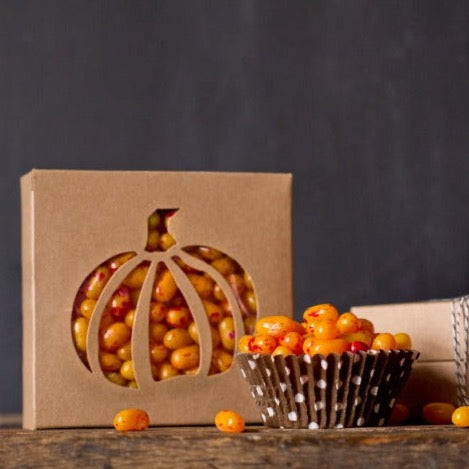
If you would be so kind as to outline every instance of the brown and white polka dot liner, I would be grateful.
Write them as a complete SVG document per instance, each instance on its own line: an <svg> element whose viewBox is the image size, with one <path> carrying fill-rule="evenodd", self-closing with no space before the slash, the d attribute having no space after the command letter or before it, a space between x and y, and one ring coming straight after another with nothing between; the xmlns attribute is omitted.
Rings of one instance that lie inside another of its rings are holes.
<svg viewBox="0 0 469 469"><path fill-rule="evenodd" d="M241 353L237 355L242 375L250 385L251 394L260 408L262 420L267 426L285 428L337 428L385 425L400 391L410 374L413 362L420 356L418 352L409 350L389 351L365 351L364 352L309 356L277 356Z"/></svg>

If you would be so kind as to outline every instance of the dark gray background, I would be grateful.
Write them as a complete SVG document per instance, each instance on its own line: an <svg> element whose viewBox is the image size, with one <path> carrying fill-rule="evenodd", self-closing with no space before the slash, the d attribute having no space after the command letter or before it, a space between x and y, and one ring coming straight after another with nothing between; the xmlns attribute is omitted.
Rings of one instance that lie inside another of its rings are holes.
<svg viewBox="0 0 469 469"><path fill-rule="evenodd" d="M273 171L294 173L295 306L298 313L309 303L331 301L344 308L354 304L407 301L460 295L469 292L468 200L469 138L469 2L465 1L265 1L174 2L138 1L25 1L0 1L0 86L1 228L0 301L0 412L21 410L20 215L18 177L32 168L137 169Z"/></svg>

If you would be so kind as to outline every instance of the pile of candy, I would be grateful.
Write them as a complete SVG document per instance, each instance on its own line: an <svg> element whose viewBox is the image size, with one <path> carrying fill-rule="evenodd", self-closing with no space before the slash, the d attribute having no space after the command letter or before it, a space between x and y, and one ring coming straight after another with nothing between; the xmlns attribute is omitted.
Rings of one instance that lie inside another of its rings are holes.
<svg viewBox="0 0 469 469"><path fill-rule="evenodd" d="M318 354L326 355L332 353L337 353L365 351L370 349L377 350L408 350L412 348L411 340L408 334L404 333L393 334L385 332L381 333L375 333L373 325L368 319L360 318L349 311L339 315L338 310L331 304L320 304L307 308L303 315L304 322L300 323L286 316L271 316L262 318L257 321L254 335L244 335L239 341L239 352L279 355L298 355L307 354L311 356Z"/></svg>
<svg viewBox="0 0 469 469"><path fill-rule="evenodd" d="M242 315L244 330L238 333L250 333L254 327L257 311L257 301L251 277L234 259L213 248L205 246L188 246L176 250L175 240L167 230L169 221L175 210L157 210L148 218L148 234L146 252L158 254L172 248L174 267L183 271L192 286L185 289L179 288L174 277L166 264L167 257L148 258L132 251L115 256L98 266L83 282L74 301L71 325L72 334L76 350L83 363L89 368L89 360L87 346L89 324L106 286L116 272L124 269L128 274L108 299L100 320L99 333L99 358L101 369L108 380L118 385L137 388L132 351L132 344L135 318L144 307L149 309L148 331L149 335L149 346L148 357L151 362L152 377L156 381L162 381L182 374L193 375L197 373L200 365L200 354L199 332L191 310L186 298L193 288L202 303L209 323L212 340L212 357L209 375L226 372L232 365L236 341L232 307L227 296L230 289ZM153 282L152 295L147 304L140 301L141 290L150 270L152 262L159 262ZM180 254L188 254L208 271L199 270L185 263L181 258ZM224 287L210 274L210 270L221 275L226 282ZM128 262L139 256L142 261L130 270Z"/></svg>

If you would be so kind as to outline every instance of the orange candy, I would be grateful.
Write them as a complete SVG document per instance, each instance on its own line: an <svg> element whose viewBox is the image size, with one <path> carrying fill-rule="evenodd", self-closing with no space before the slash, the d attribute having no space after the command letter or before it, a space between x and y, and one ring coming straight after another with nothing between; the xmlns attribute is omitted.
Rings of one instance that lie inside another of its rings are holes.
<svg viewBox="0 0 469 469"><path fill-rule="evenodd" d="M360 329L360 330L364 331L368 331L373 334L374 334L374 326L372 323L372 322L367 319L363 318L359 318L360 323L361 324Z"/></svg>
<svg viewBox="0 0 469 469"><path fill-rule="evenodd" d="M400 333L394 335L386 332L375 334L372 322L364 318L358 318L355 314L348 312L343 313L339 316L337 309L332 304L319 304L308 308L303 315L304 320L301 324L286 316L274 315L259 319L256 324L255 335L246 335L238 342L239 351L246 352L287 356L291 354L299 355L304 354L314 355L319 354L326 355L330 353L337 353L365 351L371 348L375 350L391 350L400 349L405 350L411 348L411 339L406 333Z"/></svg>
<svg viewBox="0 0 469 469"><path fill-rule="evenodd" d="M87 298L96 300L98 298L111 275L110 270L104 266L99 266L93 273L90 277L85 288L85 294Z"/></svg>
<svg viewBox="0 0 469 469"><path fill-rule="evenodd" d="M279 345L286 347L294 354L299 355L303 353L303 344L304 340L302 334L295 332L288 332L282 336L278 339Z"/></svg>
<svg viewBox="0 0 469 469"><path fill-rule="evenodd" d="M307 336L304 341L303 346L303 350L304 354L306 354L313 355L309 352L311 352L311 349L315 341L315 338L312 336Z"/></svg>
<svg viewBox="0 0 469 469"><path fill-rule="evenodd" d="M401 332L401 333L394 334L394 338L398 349L407 350L411 350L412 348L412 344L411 339L409 335Z"/></svg>
<svg viewBox="0 0 469 469"><path fill-rule="evenodd" d="M350 312L347 312L340 315L338 319L336 324L340 334L347 334L354 333L360 330L361 326L361 322L359 318L354 314Z"/></svg>
<svg viewBox="0 0 469 469"><path fill-rule="evenodd" d="M250 352L250 348L249 346L250 342L253 338L253 336L251 335L245 335L241 337L238 342L238 346L239 352L243 353L247 353Z"/></svg>
<svg viewBox="0 0 469 469"><path fill-rule="evenodd" d="M469 406L463 406L456 408L452 415L452 422L455 426L460 427L469 427Z"/></svg>
<svg viewBox="0 0 469 469"><path fill-rule="evenodd" d="M405 405L401 403L396 403L393 408L391 414L389 421L390 426L391 425L399 425L404 423L408 420L410 413L410 412L409 408Z"/></svg>
<svg viewBox="0 0 469 469"><path fill-rule="evenodd" d="M147 429L150 423L149 415L143 410L135 408L129 408L121 411L116 414L113 420L113 424L116 430L121 432L134 431L141 431Z"/></svg>
<svg viewBox="0 0 469 469"><path fill-rule="evenodd" d="M288 332L293 332L304 333L304 330L301 324L286 316L277 315L262 318L257 321L256 326L256 334L266 334L273 337L277 338L283 335Z"/></svg>
<svg viewBox="0 0 469 469"><path fill-rule="evenodd" d="M332 353L342 354L348 350L349 344L346 340L341 338L336 339L328 340L324 340L316 339L311 345L309 349L309 354L312 355L319 354L326 355Z"/></svg>
<svg viewBox="0 0 469 469"><path fill-rule="evenodd" d="M119 348L124 345L129 341L131 333L131 329L123 322L115 322L105 329L102 334L101 339L101 344L104 349L111 352L115 351Z"/></svg>
<svg viewBox="0 0 469 469"><path fill-rule="evenodd" d="M280 345L275 348L276 349L272 352L272 356L280 355L285 356L292 355L293 353L291 349L285 346Z"/></svg>
<svg viewBox="0 0 469 469"><path fill-rule="evenodd" d="M339 316L337 309L331 304L319 304L310 307L305 310L303 317L306 322L310 322L316 319L328 319L336 321Z"/></svg>
<svg viewBox="0 0 469 469"><path fill-rule="evenodd" d="M393 335L389 333L379 333L374 339L371 348L375 350L390 350L397 349L397 345L396 340L395 340Z"/></svg>
<svg viewBox="0 0 469 469"><path fill-rule="evenodd" d="M337 338L339 334L335 321L331 320L323 320L316 323L314 330L314 337L321 340L332 340Z"/></svg>
<svg viewBox="0 0 469 469"><path fill-rule="evenodd" d="M422 409L422 416L425 421L430 424L437 425L444 425L452 423L452 416L457 407L449 403L445 402L433 402L425 405Z"/></svg>
<svg viewBox="0 0 469 469"><path fill-rule="evenodd" d="M221 431L229 433L240 433L244 431L245 427L245 422L242 416L236 412L231 410L222 410L216 414L215 419L215 424L217 428Z"/></svg>
<svg viewBox="0 0 469 469"><path fill-rule="evenodd" d="M249 348L251 352L255 353L266 354L270 354L274 351L277 346L277 340L273 337L269 335L265 334L260 334L253 337L249 344Z"/></svg>

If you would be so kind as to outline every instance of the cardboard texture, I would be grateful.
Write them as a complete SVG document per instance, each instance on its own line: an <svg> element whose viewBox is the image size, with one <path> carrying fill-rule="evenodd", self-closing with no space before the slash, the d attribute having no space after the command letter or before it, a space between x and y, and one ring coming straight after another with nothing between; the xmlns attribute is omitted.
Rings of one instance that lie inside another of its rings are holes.
<svg viewBox="0 0 469 469"><path fill-rule="evenodd" d="M92 171L34 170L21 178L22 212L23 316L23 425L27 429L92 426L110 426L114 415L123 408L138 407L147 410L154 425L212 424L215 413L225 407L241 412L249 423L260 421L259 413L235 362L228 371L208 376L211 360L212 342L210 329L201 300L184 271L176 266L175 256L187 263L190 268L205 270L222 286L232 309L237 338L244 333L243 322L234 296L224 278L206 263L180 250L185 246L210 246L227 254L252 276L257 303L257 316L274 314L292 315L291 240L291 175L283 174ZM149 305L152 293L152 281L144 281L137 304L132 336L132 356L138 389L116 385L105 378L100 366L99 351L100 316L112 294L133 267L143 260L149 264L148 279L156 272L157 266L164 262L187 301L198 327L200 348L200 366L197 374L175 377L162 381L153 381L149 353ZM125 252L135 252L136 256L115 272L103 289L89 322L86 339L89 370L77 353L72 332L72 313L78 290L90 273L106 260ZM157 209L180 209L170 222L171 233L177 242L166 252L145 252L148 217Z"/></svg>
<svg viewBox="0 0 469 469"><path fill-rule="evenodd" d="M409 334L412 340L413 347L421 353L419 363L427 361L448 361L454 359L452 332L451 308L452 300L433 300L435 301L367 306L355 306L350 310L359 317L364 317L372 321L377 332L388 332L393 333L405 332Z"/></svg>
<svg viewBox="0 0 469 469"><path fill-rule="evenodd" d="M420 358L413 368L412 374L401 393L400 401L410 406L412 410L416 411L428 402L439 401L457 403L456 374L456 368L454 359L452 321L452 300L433 300L421 302L352 307L351 311L358 316L366 318L373 322L376 332L389 332L394 333L405 332L410 335L414 349L420 351Z"/></svg>

